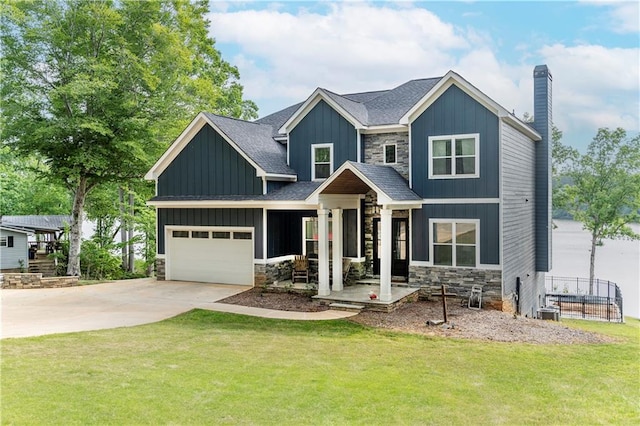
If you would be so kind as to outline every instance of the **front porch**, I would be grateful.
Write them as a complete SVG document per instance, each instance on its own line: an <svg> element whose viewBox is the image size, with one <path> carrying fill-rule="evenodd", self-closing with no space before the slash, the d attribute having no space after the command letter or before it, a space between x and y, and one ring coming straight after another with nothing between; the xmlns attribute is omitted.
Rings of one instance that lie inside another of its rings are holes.
<svg viewBox="0 0 640 426"><path fill-rule="evenodd" d="M332 308L337 309L369 310L373 311L392 312L404 303L416 301L418 299L420 288L416 287L409 287L403 284L400 285L392 284L390 300L383 301L379 299L380 291L380 280L376 279L367 279L359 281L355 285L345 286L341 291L332 291L327 295L314 295L312 298L323 302L331 306L333 304ZM285 291L297 291L304 292L313 291L317 288L315 284L297 283L285 280L271 286L271 288L278 289ZM373 292L379 298L371 299L370 296Z"/></svg>

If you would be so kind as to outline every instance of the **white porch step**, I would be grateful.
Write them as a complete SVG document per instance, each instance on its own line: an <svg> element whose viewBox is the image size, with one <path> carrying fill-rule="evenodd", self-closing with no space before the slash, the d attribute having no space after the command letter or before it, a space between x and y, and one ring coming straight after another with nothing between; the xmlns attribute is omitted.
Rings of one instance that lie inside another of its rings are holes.
<svg viewBox="0 0 640 426"><path fill-rule="evenodd" d="M363 310L364 309L364 305L360 305L344 303L332 303L330 304L329 305L330 309L337 310L353 312L359 312Z"/></svg>

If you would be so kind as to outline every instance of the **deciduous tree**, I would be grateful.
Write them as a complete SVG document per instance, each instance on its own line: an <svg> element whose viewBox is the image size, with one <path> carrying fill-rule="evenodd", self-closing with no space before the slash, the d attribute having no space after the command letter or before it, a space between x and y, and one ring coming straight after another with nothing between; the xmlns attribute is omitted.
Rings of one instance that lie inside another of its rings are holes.
<svg viewBox="0 0 640 426"><path fill-rule="evenodd" d="M222 59L208 35L207 1L168 0L146 1L74 0L56 1L36 0L3 4L0 31L2 35L2 71L1 80L3 143L28 156L35 152L47 162L49 177L64 183L73 193L68 270L69 275L80 275L80 232L85 200L89 191L106 182L121 183L140 178L167 145L200 109L247 118L257 115L255 104L242 100L242 87L238 82L238 71Z"/></svg>
<svg viewBox="0 0 640 426"><path fill-rule="evenodd" d="M628 139L624 129L618 128L614 130L601 127L588 147L586 154L577 156L568 171L573 183L561 187L558 196L558 202L572 214L575 220L582 222L584 228L591 233L590 273L590 293L593 294L596 249L606 239L626 238L639 239L640 236L627 225L640 219L640 134Z"/></svg>

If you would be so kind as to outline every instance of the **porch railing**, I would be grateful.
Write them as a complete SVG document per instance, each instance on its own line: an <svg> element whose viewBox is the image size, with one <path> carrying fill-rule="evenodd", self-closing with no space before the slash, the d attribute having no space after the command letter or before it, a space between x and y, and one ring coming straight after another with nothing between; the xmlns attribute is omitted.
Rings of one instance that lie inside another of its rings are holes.
<svg viewBox="0 0 640 426"><path fill-rule="evenodd" d="M554 307L559 310L560 316L566 318L574 318L609 321L614 322L624 322L622 293L616 283L605 280L594 279L592 284L590 279L586 278L560 277L546 276L546 296L545 305Z"/></svg>

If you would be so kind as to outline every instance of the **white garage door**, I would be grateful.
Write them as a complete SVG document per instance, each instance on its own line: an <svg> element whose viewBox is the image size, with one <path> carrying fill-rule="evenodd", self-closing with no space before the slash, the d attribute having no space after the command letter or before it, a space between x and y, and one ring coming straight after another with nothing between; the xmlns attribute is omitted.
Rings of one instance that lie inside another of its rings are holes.
<svg viewBox="0 0 640 426"><path fill-rule="evenodd" d="M252 230L245 228L195 228L168 229L167 235L167 279L174 280L191 281L229 284L252 285L254 276L253 259L254 244Z"/></svg>

